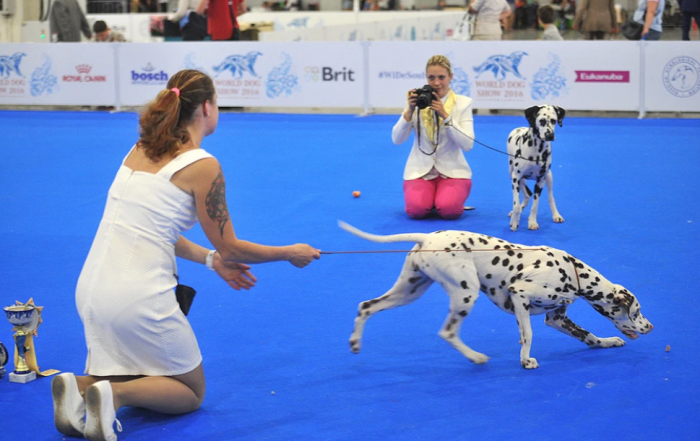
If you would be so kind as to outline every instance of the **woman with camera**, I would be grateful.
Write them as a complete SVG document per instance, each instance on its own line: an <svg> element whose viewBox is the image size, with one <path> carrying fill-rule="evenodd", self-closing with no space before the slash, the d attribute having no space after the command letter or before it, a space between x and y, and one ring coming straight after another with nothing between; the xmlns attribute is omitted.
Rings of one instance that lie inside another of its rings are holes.
<svg viewBox="0 0 700 441"><path fill-rule="evenodd" d="M471 150L474 136L473 127L472 100L465 96L456 94L449 88L453 75L450 62L445 56L437 55L429 58L426 69L427 85L420 89L413 89L408 92L407 106L392 131L392 142L397 145L404 143L415 128L416 134L404 171L404 187L405 209L410 218L419 219L427 217L434 208L439 216L445 219L455 219L460 217L464 210L464 204L471 191L471 170L462 152Z"/></svg>

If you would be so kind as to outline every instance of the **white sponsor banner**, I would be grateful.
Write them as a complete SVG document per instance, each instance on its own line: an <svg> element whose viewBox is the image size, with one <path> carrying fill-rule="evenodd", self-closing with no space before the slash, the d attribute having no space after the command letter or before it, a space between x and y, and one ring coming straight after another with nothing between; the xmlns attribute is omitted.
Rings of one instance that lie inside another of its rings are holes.
<svg viewBox="0 0 700 441"><path fill-rule="evenodd" d="M111 47L100 47L78 43L61 43L59 44L0 44L0 104L37 105L113 105L115 101L115 80L114 53Z"/></svg>
<svg viewBox="0 0 700 441"><path fill-rule="evenodd" d="M606 50L601 51L601 43L582 41L547 42L543 41L510 41L420 42L372 42L369 46L369 108L395 108L404 107L407 91L426 85L425 70L427 61L432 55L441 54L450 58L454 74L451 87L455 92L473 98L475 108L504 109L524 109L530 106L543 103L554 104L570 110L638 110L640 106L640 52L637 42L604 42Z"/></svg>
<svg viewBox="0 0 700 441"><path fill-rule="evenodd" d="M177 43L123 44L118 47L120 80L119 88L122 105L142 105L155 97L166 85L169 78L181 69L198 69L208 74L213 78L217 91L219 105L238 107L362 107L364 94L363 58L361 43L318 43L198 42L194 43Z"/></svg>
<svg viewBox="0 0 700 441"><path fill-rule="evenodd" d="M700 44L689 42L659 42L647 42L644 49L645 63L645 109L652 111L700 111Z"/></svg>

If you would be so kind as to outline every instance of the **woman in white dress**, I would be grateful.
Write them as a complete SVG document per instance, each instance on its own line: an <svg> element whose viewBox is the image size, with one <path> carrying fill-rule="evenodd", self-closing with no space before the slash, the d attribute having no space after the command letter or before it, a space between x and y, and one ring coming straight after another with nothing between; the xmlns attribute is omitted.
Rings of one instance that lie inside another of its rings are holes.
<svg viewBox="0 0 700 441"><path fill-rule="evenodd" d="M207 75L195 70L184 70L174 75L140 117L140 139L125 158L110 188L102 220L77 284L76 303L84 327L88 351L85 372L87 376L76 377L71 373L59 374L52 382L55 424L60 433L89 439L116 441L113 425L122 430L115 413L123 406L139 407L170 414L182 414L196 410L204 399L205 385L201 354L192 329L176 301L176 256L208 265L234 289L249 289L257 282L246 264L287 260L300 269L321 256L319 250L305 244L277 247L265 246L237 239L229 217L225 195L225 180L218 160L199 147L203 138L213 133L219 123L214 85ZM198 220L215 250L209 250L186 239L181 233L191 228Z"/></svg>
<svg viewBox="0 0 700 441"><path fill-rule="evenodd" d="M505 0L472 0L469 6L470 13L476 15L476 19L474 33L472 40L502 40L502 33L501 22L507 19L511 12L510 7Z"/></svg>

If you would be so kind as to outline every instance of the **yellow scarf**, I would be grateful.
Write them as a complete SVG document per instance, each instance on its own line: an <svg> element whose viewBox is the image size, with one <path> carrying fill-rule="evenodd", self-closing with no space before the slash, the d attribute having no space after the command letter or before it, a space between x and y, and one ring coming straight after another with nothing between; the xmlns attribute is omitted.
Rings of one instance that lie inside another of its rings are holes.
<svg viewBox="0 0 700 441"><path fill-rule="evenodd" d="M443 122L443 118L438 115L438 120L436 125L433 118L434 112L430 107L427 107L420 111L424 124L428 138L434 143L435 127L439 127ZM447 98L444 104L444 108L447 114L450 115L456 103L456 95L451 89L448 93Z"/></svg>

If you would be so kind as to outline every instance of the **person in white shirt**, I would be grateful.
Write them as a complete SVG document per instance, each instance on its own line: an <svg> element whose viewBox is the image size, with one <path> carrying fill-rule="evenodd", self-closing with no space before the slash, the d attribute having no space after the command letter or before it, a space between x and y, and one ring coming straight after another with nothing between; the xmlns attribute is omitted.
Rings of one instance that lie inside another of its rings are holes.
<svg viewBox="0 0 700 441"><path fill-rule="evenodd" d="M476 14L476 20L474 34L472 40L502 40L502 35L501 20L505 20L511 14L511 10L506 0L472 0L469 7L470 14Z"/></svg>
<svg viewBox="0 0 700 441"><path fill-rule="evenodd" d="M464 203L470 193L472 172L463 153L472 149L474 136L473 125L472 100L465 96L456 94L449 88L453 75L450 62L445 56L437 55L429 58L426 69L426 76L430 87L434 89L432 102L426 108L418 109L418 95L415 88L408 92L407 106L392 131L392 142L397 145L404 143L415 128L416 136L404 170L404 185L405 211L412 219L421 219L427 217L434 209L439 216L445 219L455 219L460 217L464 210Z"/></svg>

